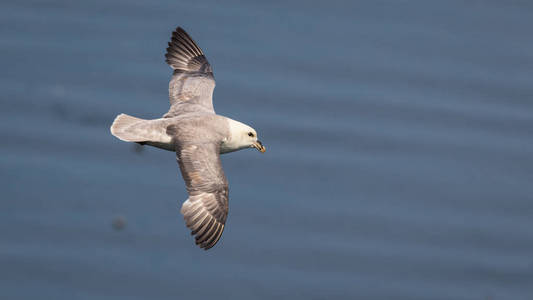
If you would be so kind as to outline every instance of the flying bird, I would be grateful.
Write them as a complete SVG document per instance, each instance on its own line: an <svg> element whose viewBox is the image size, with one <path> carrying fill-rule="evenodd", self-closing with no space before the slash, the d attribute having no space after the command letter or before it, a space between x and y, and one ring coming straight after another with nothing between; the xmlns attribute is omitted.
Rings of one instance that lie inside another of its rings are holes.
<svg viewBox="0 0 533 300"><path fill-rule="evenodd" d="M258 139L257 132L250 126L215 113L212 100L215 81L212 68L201 49L182 28L178 27L173 33L166 52L166 63L174 70L169 85L170 110L159 119L147 120L123 114L117 115L110 129L112 135L123 141L137 143L176 152L176 157L189 197L182 205L181 210L187 226L195 238L195 244L206 250L214 246L219 240L223 232L228 213L228 183L221 165L220 154L227 153L247 148L255 148L261 152L265 152L265 148Z"/></svg>

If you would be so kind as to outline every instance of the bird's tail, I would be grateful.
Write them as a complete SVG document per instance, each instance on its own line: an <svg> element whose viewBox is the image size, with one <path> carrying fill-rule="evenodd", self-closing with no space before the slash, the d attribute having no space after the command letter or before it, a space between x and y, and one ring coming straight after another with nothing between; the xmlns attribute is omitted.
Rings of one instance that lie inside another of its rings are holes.
<svg viewBox="0 0 533 300"><path fill-rule="evenodd" d="M142 119L131 116L124 114L119 114L115 119L110 129L111 133L116 137L121 140L129 142L142 142L146 141L146 137L138 131L141 124L147 122L147 120Z"/></svg>

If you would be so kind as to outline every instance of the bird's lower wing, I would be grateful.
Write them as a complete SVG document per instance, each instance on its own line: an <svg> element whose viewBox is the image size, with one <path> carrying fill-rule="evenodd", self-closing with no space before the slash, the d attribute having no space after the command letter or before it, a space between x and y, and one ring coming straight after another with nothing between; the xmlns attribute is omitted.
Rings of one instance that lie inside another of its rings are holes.
<svg viewBox="0 0 533 300"><path fill-rule="evenodd" d="M176 148L177 158L183 178L185 182L189 197L182 205L181 212L184 216L187 227L191 230L191 234L195 236L195 241L197 245L206 250L212 247L217 243L221 236L223 231L228 212L228 184L222 168L219 153L219 146L214 144L182 144L176 143Z"/></svg>

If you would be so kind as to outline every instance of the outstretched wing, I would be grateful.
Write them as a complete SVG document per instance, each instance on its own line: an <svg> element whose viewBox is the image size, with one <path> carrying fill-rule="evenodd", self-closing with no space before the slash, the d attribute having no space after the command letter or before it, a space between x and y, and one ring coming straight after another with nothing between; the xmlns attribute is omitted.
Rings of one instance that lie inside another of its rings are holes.
<svg viewBox="0 0 533 300"><path fill-rule="evenodd" d="M187 33L179 26L172 34L171 40L168 44L166 55L166 61L174 70L172 78L169 84L169 97L171 106L165 117L171 117L186 113L203 112L214 113L212 98L215 82L213 75L212 69L202 51Z"/></svg>
<svg viewBox="0 0 533 300"><path fill-rule="evenodd" d="M187 227L192 231L191 234L195 236L195 241L198 246L206 250L214 246L221 237L228 214L228 184L222 168L219 153L219 146L215 144L189 144L181 145L178 143L176 147L177 158L189 197L182 205L181 212L184 216Z"/></svg>

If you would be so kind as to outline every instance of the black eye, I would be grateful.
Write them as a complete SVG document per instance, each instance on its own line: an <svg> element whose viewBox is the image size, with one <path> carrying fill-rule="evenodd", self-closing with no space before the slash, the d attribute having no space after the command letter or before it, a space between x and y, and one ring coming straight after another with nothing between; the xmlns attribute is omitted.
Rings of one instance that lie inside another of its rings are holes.
<svg viewBox="0 0 533 300"><path fill-rule="evenodd" d="M248 135L250 137L254 137L254 134L251 132L249 132Z"/></svg>

